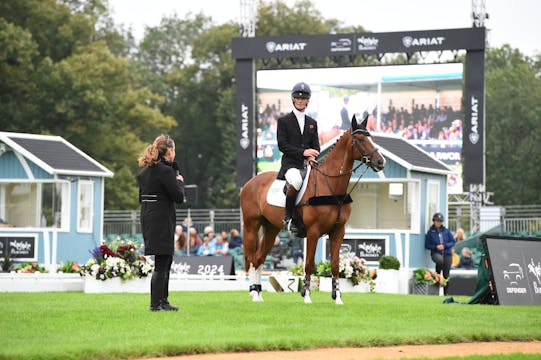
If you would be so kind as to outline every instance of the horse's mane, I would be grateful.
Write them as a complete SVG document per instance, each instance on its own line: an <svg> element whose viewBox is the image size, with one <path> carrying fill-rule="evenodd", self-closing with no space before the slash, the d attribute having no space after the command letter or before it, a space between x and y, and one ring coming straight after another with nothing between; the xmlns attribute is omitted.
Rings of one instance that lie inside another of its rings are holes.
<svg viewBox="0 0 541 360"><path fill-rule="evenodd" d="M338 143L339 143L346 134L351 132L351 130L349 128L342 133L338 139L334 142L326 153L322 155L319 155L316 159L320 165L322 165L326 162L325 161L333 151Z"/></svg>

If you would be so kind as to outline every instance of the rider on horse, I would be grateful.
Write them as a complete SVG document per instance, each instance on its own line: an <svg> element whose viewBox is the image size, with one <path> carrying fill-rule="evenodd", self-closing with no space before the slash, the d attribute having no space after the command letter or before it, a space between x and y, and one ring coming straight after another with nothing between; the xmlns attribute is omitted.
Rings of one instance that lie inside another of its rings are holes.
<svg viewBox="0 0 541 360"><path fill-rule="evenodd" d="M284 221L283 220L284 229L290 231L295 234L299 231L292 219L295 206L296 196L302 185L303 179L300 170L303 169L310 160L314 160L319 153L320 149L318 134L317 122L305 113L311 94L310 87L305 82L300 82L294 86L291 93L292 101L294 107L293 111L278 119L277 133L278 147L283 154L281 162L281 166L277 179L286 180L286 207Z"/></svg>

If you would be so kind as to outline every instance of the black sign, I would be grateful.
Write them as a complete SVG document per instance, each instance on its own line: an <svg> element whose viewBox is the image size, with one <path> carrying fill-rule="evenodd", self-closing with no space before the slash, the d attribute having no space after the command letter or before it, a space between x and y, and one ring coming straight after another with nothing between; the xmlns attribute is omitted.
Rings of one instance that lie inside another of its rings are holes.
<svg viewBox="0 0 541 360"><path fill-rule="evenodd" d="M17 235L16 234L7 236L5 235L0 236L0 258L4 258L6 252L12 260L29 261L33 261L37 260L37 254L36 250L37 240L37 235Z"/></svg>
<svg viewBox="0 0 541 360"><path fill-rule="evenodd" d="M492 278L499 305L541 305L541 239L516 238L508 237L497 237L483 236L481 241L485 241L488 252L488 256L492 269Z"/></svg>
<svg viewBox="0 0 541 360"><path fill-rule="evenodd" d="M341 252L350 252L355 253L356 257L362 258L369 262L378 262L381 257L386 254L386 239L350 239L344 238L341 248ZM330 244L328 239L326 247L327 251L327 258L330 258Z"/></svg>
<svg viewBox="0 0 541 360"><path fill-rule="evenodd" d="M236 62L235 74L237 83L237 96L236 103L237 125L236 163L237 179L237 183L240 187L253 177L255 170L254 134L255 120L254 102L255 85L253 81L254 65L254 60L240 60Z"/></svg>
<svg viewBox="0 0 541 360"><path fill-rule="evenodd" d="M485 66L484 61L485 56L484 51L471 51L466 54L465 71L464 113L463 134L463 163L464 183L467 187L471 184L485 184L484 144L484 125L485 121L484 88L484 70Z"/></svg>
<svg viewBox="0 0 541 360"><path fill-rule="evenodd" d="M234 263L232 256L174 256L173 263L171 267L171 274L181 274L213 276L228 275L235 275Z"/></svg>
<svg viewBox="0 0 541 360"><path fill-rule="evenodd" d="M485 50L485 28L465 28L463 29L429 30L400 32L374 33L329 34L319 35L301 35L266 37L246 38L232 38L232 54L235 59L273 58L346 55L390 53L422 51L434 51L463 49L470 50Z"/></svg>

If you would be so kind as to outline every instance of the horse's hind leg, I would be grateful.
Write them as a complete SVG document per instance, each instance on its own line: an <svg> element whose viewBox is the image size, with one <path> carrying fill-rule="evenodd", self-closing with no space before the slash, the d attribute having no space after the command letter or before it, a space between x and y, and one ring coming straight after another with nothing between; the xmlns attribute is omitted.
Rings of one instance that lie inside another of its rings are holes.
<svg viewBox="0 0 541 360"><path fill-rule="evenodd" d="M256 284L258 284L258 294L259 298L258 301L263 301L262 295L261 280L261 276L264 264L267 256L274 245L275 239L280 229L274 226L264 219L263 218L262 223L263 237L257 252L257 255L255 265L256 266L255 273Z"/></svg>
<svg viewBox="0 0 541 360"><path fill-rule="evenodd" d="M261 284L261 278L262 264L258 264L258 257L259 229L261 225L261 219L251 219L248 221L244 217L244 229L243 233L244 237L243 241L244 245L245 271L248 273L250 284L249 292L251 297L254 302L261 301L260 293L262 289Z"/></svg>

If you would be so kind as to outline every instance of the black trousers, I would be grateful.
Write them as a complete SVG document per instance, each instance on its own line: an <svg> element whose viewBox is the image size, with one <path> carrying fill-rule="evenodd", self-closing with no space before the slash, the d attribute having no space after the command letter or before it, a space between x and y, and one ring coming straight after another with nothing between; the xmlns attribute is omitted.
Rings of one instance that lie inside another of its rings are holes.
<svg viewBox="0 0 541 360"><path fill-rule="evenodd" d="M172 263L173 259L173 255L155 255L155 268L152 276L151 283L151 307L155 307L159 306L163 302L168 302L168 298L169 276Z"/></svg>
<svg viewBox="0 0 541 360"><path fill-rule="evenodd" d="M440 274L441 275L443 270L443 277L446 279L450 278L449 277L450 270L452 263L452 255L443 255L438 253L434 253L430 256L434 262L436 266L436 270L435 268L436 273ZM445 286L444 289L444 294L447 295L447 286Z"/></svg>

